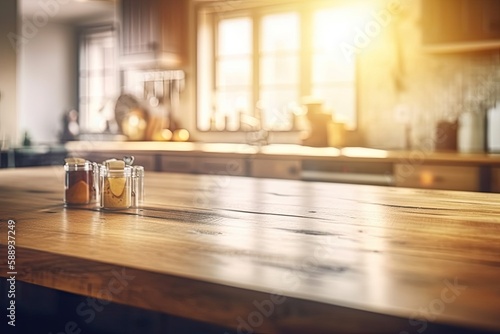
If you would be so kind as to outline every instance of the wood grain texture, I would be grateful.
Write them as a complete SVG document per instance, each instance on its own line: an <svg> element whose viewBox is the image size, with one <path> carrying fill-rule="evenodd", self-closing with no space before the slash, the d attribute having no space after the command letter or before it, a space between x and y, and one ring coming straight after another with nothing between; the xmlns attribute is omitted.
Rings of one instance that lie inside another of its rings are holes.
<svg viewBox="0 0 500 334"><path fill-rule="evenodd" d="M415 319L428 319L424 322L500 332L500 194L454 192L247 178L222 175L187 175L151 172L146 174L146 200L143 208L111 212L101 211L91 205L75 208L64 208L62 204L63 180L62 167L0 170L0 243L5 250L8 219L15 219L19 279L52 288L105 299L235 328L239 326L239 319L249 321L263 302L272 300L271 292L285 298L284 303L273 303L275 309L256 328L261 332L278 333L307 332L384 333L415 332L422 324ZM107 294L113 277L121 270L134 277L119 293ZM6 274L6 256L2 255L0 275Z"/></svg>

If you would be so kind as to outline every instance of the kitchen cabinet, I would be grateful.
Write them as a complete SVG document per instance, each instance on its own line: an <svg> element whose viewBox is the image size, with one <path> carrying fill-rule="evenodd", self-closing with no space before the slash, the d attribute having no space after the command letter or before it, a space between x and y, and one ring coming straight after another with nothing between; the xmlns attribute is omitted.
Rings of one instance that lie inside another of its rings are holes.
<svg viewBox="0 0 500 334"><path fill-rule="evenodd" d="M136 165L143 166L145 170L147 170L152 171L157 169L156 166L156 157L155 155L141 154L132 154L134 157L134 165Z"/></svg>
<svg viewBox="0 0 500 334"><path fill-rule="evenodd" d="M480 191L480 167L476 166L462 166L440 165L423 165L401 164L396 164L394 172L395 174L395 185L399 187L424 188L433 189L469 191Z"/></svg>
<svg viewBox="0 0 500 334"><path fill-rule="evenodd" d="M500 193L500 167L493 167L491 170L491 191L496 193Z"/></svg>
<svg viewBox="0 0 500 334"><path fill-rule="evenodd" d="M159 168L158 170L163 172L184 173L213 174L222 175L247 176L248 170L246 160L242 158L214 157L206 156L207 157L166 154L160 156Z"/></svg>
<svg viewBox="0 0 500 334"><path fill-rule="evenodd" d="M207 174L227 175L234 176L248 176L248 169L246 165L246 159L242 158L215 157L214 157L199 157L196 161L196 173Z"/></svg>
<svg viewBox="0 0 500 334"><path fill-rule="evenodd" d="M165 155L160 156L160 166L159 170L164 172L181 173L194 173L196 170L196 158L192 156L185 156Z"/></svg>
<svg viewBox="0 0 500 334"><path fill-rule="evenodd" d="M393 184L393 164L389 162L370 162L370 163L355 161L332 161L307 159L302 162L302 179L312 181L338 182L347 183L352 183L389 186Z"/></svg>
<svg viewBox="0 0 500 334"><path fill-rule="evenodd" d="M500 1L496 0L422 0L422 41L429 51L435 50L437 53L439 50L446 51L469 51L483 49L497 49L500 45Z"/></svg>
<svg viewBox="0 0 500 334"><path fill-rule="evenodd" d="M250 167L251 171L250 175L254 177L267 178L290 179L300 179L301 175L301 162L297 159L293 160L283 159L261 159L258 158L250 160Z"/></svg>
<svg viewBox="0 0 500 334"><path fill-rule="evenodd" d="M12 153L6 155L6 159L7 158L13 159L14 167L30 167L37 166L60 165L62 166L67 155L67 151L62 147L56 146L52 147L46 146L27 146L29 147L15 148ZM8 164L4 167L6 167L13 161L7 161L1 164Z"/></svg>
<svg viewBox="0 0 500 334"><path fill-rule="evenodd" d="M143 68L147 67L178 68L184 65L187 58L188 1L170 0L121 0L121 62L123 66Z"/></svg>
<svg viewBox="0 0 500 334"><path fill-rule="evenodd" d="M11 151L0 151L0 168L5 168L9 167L10 163L10 156L11 156L14 154L9 152ZM13 162L12 163L13 165Z"/></svg>

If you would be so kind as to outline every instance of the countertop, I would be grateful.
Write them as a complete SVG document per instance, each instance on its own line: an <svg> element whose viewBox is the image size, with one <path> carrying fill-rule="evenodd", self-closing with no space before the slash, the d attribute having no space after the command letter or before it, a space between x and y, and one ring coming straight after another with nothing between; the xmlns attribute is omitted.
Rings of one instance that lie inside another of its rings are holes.
<svg viewBox="0 0 500 334"><path fill-rule="evenodd" d="M197 155L237 155L245 157L259 157L269 159L275 158L280 159L286 158L301 159L313 158L318 159L345 161L379 161L401 163L442 163L465 164L493 164L500 165L500 154L484 153L437 152L421 150L410 150L403 151L387 150L359 147L336 148L332 147L311 147L293 144L272 144L259 147L247 144L182 142L101 142L78 141L66 143L67 152L75 154L91 152L106 152L111 151L118 152L166 154Z"/></svg>
<svg viewBox="0 0 500 334"><path fill-rule="evenodd" d="M426 333L455 333L454 329L439 326L455 326L466 329L500 331L500 194L437 191L208 175L191 175L150 172L146 174L146 198L143 208L118 211L102 211L91 205L66 209L62 204L63 167L46 167L0 170L0 244L6 249L8 228L7 219L15 220L16 260L17 279L51 288L104 299L201 321L237 328L241 319L248 323L259 319L258 333L415 333L425 325ZM102 294L116 275L121 275L123 285L121 291L111 294ZM2 259L1 276L7 275L6 261Z"/></svg>

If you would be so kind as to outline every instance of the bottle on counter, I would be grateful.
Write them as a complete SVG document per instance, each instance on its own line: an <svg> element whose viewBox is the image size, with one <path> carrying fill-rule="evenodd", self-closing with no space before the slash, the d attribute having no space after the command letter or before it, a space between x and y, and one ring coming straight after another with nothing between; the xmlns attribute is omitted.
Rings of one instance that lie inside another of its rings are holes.
<svg viewBox="0 0 500 334"><path fill-rule="evenodd" d="M457 140L458 134L457 136L458 126L458 120L454 121L456 122L445 121L444 120L437 123L436 132L436 138L435 149L438 151L457 151Z"/></svg>
<svg viewBox="0 0 500 334"><path fill-rule="evenodd" d="M95 175L94 164L81 158L67 158L64 165L65 175L65 180L64 203L69 206L74 205L90 204L95 198L96 192L95 193L94 181Z"/></svg>
<svg viewBox="0 0 500 334"><path fill-rule="evenodd" d="M132 206L132 166L126 166L124 161L118 160L112 160L110 161L106 161L100 168L99 174L100 184L100 207L104 209L125 209Z"/></svg>
<svg viewBox="0 0 500 334"><path fill-rule="evenodd" d="M144 166L133 166L132 173L132 206L137 208L142 206L143 201L144 197Z"/></svg>
<svg viewBox="0 0 500 334"><path fill-rule="evenodd" d="M485 116L484 112L476 112L470 111L462 114L459 119L459 123L457 135L458 135L458 148L459 152L468 153L474 152L476 153L480 152L484 152L485 144Z"/></svg>
<svg viewBox="0 0 500 334"><path fill-rule="evenodd" d="M500 101L497 101L494 107L490 108L487 115L487 142L488 152L493 153L500 153Z"/></svg>

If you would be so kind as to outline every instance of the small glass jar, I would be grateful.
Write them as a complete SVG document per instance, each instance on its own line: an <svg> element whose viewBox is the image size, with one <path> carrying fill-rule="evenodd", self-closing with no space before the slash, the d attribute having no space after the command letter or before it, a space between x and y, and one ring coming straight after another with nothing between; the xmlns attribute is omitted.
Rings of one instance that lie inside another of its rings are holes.
<svg viewBox="0 0 500 334"><path fill-rule="evenodd" d="M133 166L132 177L132 184L133 182L132 191L132 206L137 208L142 206L143 201L144 197L144 167L142 166Z"/></svg>
<svg viewBox="0 0 500 334"><path fill-rule="evenodd" d="M64 166L65 174L65 184L64 201L65 205L78 205L89 204L94 198L94 175L93 164L88 161L81 161L83 162L70 163L66 162Z"/></svg>
<svg viewBox="0 0 500 334"><path fill-rule="evenodd" d="M93 180L92 197L91 201L95 203L99 203L100 201L100 183L99 176L100 166L98 163L92 162L93 174L92 172Z"/></svg>
<svg viewBox="0 0 500 334"><path fill-rule="evenodd" d="M129 165L121 169L111 169L105 165L100 167L99 177L100 181L100 207L104 209L125 209L131 207L132 203L131 195L132 193L132 169Z"/></svg>

